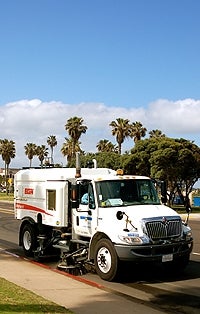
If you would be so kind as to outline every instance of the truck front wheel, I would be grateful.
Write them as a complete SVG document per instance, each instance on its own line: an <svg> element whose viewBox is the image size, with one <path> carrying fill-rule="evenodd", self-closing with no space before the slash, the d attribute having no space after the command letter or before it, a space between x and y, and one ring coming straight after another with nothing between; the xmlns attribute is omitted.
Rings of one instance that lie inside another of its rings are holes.
<svg viewBox="0 0 200 314"><path fill-rule="evenodd" d="M22 242L22 245L25 255L29 257L34 255L33 252L36 248L37 242L37 237L36 232L34 228L31 224L27 224L23 227L21 235Z"/></svg>
<svg viewBox="0 0 200 314"><path fill-rule="evenodd" d="M94 258L95 267L97 274L104 280L111 281L115 279L118 273L119 261L119 260L113 245L110 240L106 239L102 239L96 244L94 253L95 260Z"/></svg>

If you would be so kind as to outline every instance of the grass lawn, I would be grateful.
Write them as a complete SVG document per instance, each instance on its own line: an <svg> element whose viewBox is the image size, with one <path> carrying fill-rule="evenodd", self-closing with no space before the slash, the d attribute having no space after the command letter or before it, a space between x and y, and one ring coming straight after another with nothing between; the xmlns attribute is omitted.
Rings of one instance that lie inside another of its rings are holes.
<svg viewBox="0 0 200 314"><path fill-rule="evenodd" d="M74 313L65 308L43 298L35 294L30 291L20 287L10 282L9 282L2 278L0 278L0 313L8 314L9 313L37 313L58 313L56 314L62 313L66 313L70 314Z"/></svg>
<svg viewBox="0 0 200 314"><path fill-rule="evenodd" d="M3 200L9 201L13 201L14 199L14 194L13 193L9 193L8 196L6 193L0 192L0 201Z"/></svg>
<svg viewBox="0 0 200 314"><path fill-rule="evenodd" d="M174 204L173 209L179 213L179 214L183 214L186 213L185 207L181 205L175 205ZM200 207L192 207L192 209L191 213L200 213Z"/></svg>

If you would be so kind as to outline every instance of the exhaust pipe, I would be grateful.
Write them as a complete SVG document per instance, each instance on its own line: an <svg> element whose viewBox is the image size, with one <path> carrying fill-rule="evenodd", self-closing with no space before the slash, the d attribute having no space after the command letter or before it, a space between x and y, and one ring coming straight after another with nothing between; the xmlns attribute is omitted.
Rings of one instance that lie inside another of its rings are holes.
<svg viewBox="0 0 200 314"><path fill-rule="evenodd" d="M81 173L80 158L80 153L78 152L76 152L76 171L75 178L80 178L81 177Z"/></svg>
<svg viewBox="0 0 200 314"><path fill-rule="evenodd" d="M93 162L94 167L96 170L97 166L97 160L95 159L92 160Z"/></svg>

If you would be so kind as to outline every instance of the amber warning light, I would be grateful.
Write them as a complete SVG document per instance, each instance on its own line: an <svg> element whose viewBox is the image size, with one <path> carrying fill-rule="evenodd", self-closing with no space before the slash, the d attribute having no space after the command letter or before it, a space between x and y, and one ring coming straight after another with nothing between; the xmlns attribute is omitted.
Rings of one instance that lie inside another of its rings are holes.
<svg viewBox="0 0 200 314"><path fill-rule="evenodd" d="M124 173L123 174L123 169L117 169L116 173L118 174L116 175L123 175Z"/></svg>

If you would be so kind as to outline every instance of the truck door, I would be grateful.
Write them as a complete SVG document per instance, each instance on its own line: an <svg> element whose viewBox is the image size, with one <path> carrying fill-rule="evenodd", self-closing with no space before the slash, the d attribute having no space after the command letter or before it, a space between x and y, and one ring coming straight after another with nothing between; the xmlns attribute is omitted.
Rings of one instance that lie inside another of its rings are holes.
<svg viewBox="0 0 200 314"><path fill-rule="evenodd" d="M74 210L73 221L74 219L74 229L76 234L84 236L91 236L95 231L95 229L97 225L97 213L96 209L94 192L93 187L91 182L87 180L84 180L79 182L79 206L78 208Z"/></svg>

